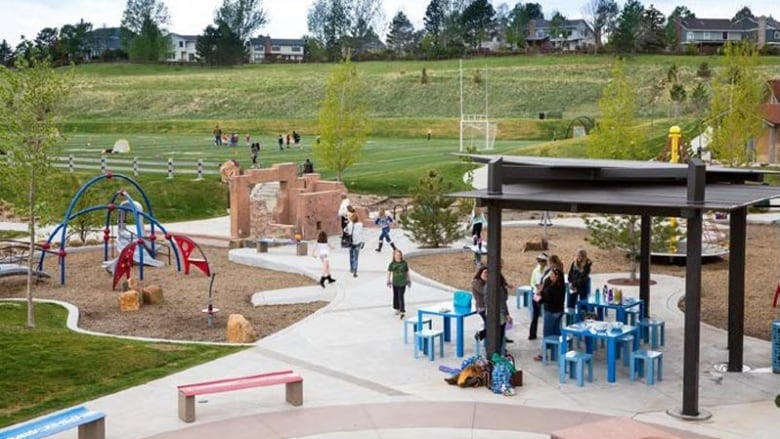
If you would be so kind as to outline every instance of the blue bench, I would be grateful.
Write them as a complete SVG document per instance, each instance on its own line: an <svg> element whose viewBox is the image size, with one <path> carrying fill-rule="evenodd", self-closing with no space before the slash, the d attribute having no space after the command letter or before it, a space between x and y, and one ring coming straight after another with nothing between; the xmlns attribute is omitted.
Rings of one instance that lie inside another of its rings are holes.
<svg viewBox="0 0 780 439"><path fill-rule="evenodd" d="M78 439L105 439L105 413L92 411L83 406L79 406L31 421L13 426L4 430L0 430L0 439L34 439L48 437L78 426Z"/></svg>

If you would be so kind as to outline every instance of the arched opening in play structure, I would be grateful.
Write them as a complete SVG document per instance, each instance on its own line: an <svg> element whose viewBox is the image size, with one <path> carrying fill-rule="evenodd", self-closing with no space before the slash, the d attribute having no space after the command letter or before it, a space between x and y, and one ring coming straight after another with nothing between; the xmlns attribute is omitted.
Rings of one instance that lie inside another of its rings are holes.
<svg viewBox="0 0 780 439"><path fill-rule="evenodd" d="M83 215L98 211L106 211L104 226L102 230L103 250L103 265L113 276L113 290L122 277L129 278L134 264L138 266L138 279L143 280L145 266L162 267L164 263L156 259L163 246L157 242L158 232L162 234L167 242L169 252L174 255L177 271L181 271L183 261L185 274L189 274L190 267L194 266L211 278L211 270L205 255L197 244L185 235L172 235L154 216L151 204L146 193L136 181L122 174L107 173L92 178L81 187L72 198L61 222L53 229L42 248L47 249L52 248L52 242L56 242L60 248L57 252L61 284L65 284L68 227L70 222ZM75 210L79 203L89 189L101 182L114 179L122 180L134 188L139 194L143 203L136 201L126 189L118 189L112 194L107 203L93 205ZM120 255L113 259L109 260L109 250L113 244ZM117 216L117 229L116 236L112 236L111 229L115 212ZM43 252L39 261L38 269L42 271L46 252ZM149 223L149 231L145 230L144 221Z"/></svg>

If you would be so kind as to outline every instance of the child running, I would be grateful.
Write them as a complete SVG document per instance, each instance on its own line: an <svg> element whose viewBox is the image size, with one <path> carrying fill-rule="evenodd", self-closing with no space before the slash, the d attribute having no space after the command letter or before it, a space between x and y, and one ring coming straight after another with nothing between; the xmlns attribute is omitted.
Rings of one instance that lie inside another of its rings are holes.
<svg viewBox="0 0 780 439"><path fill-rule="evenodd" d="M322 264L322 273L319 284L324 288L326 279L330 283L336 282L331 276L329 268L329 254L330 246L328 242L328 237L325 231L321 230L318 235L316 244L314 248L312 256L316 258L319 258Z"/></svg>
<svg viewBox="0 0 780 439"><path fill-rule="evenodd" d="M375 220L375 224L380 226L381 228L379 239L378 247L376 248L376 252L381 252L383 245L383 241L386 240L394 251L396 248L390 237L390 229L393 222L393 218L386 211L382 210L379 213L379 217Z"/></svg>

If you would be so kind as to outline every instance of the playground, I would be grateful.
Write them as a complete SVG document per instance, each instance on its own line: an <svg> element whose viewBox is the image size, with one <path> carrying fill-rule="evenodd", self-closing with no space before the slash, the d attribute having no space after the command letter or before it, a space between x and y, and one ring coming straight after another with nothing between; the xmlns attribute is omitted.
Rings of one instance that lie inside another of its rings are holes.
<svg viewBox="0 0 780 439"><path fill-rule="evenodd" d="M137 312L121 313L117 305L117 292L111 290L112 277L101 267L102 249L72 251L68 256L68 279L66 285L60 286L57 280L56 258L47 258L45 269L53 278L42 282L35 288L35 297L68 301L81 309L80 326L86 329L114 334L185 340L224 341L224 324L228 314L242 313L254 326L261 338L296 322L325 305L323 301L305 304L253 307L249 298L255 292L314 285L315 281L300 275L249 267L229 262L226 248L201 246L216 276L213 289L215 305L220 309L216 328L208 329L206 318L200 311L207 303L208 280L200 271L186 275L169 266L158 268L146 267L144 285L157 284L163 289L166 301L163 305L144 306ZM771 305L780 269L774 261L780 260L780 230L777 226L748 225L746 280L746 335L767 339L772 319L777 319L780 308L773 309ZM548 252L560 255L567 267L577 248L585 247L594 263L593 272L628 273L630 262L619 252L596 249L584 240L588 233L584 230L561 227L561 220L553 217L553 225L547 231L551 247ZM410 259L410 267L422 275L454 287L466 288L474 274L472 254L467 251L447 254L422 256ZM702 320L721 329L726 327L727 295L723 287L728 283L728 260L703 265ZM503 250L506 276L512 285L526 283L534 263L535 252L521 252L522 245L530 238L540 234L539 227L509 227L504 230ZM0 278L0 297L22 297L24 293L24 276ZM345 272L348 265L348 254L338 249L333 252L332 265L335 273ZM684 277L684 266L653 264L651 272ZM518 328L514 337L524 338L526 328ZM368 243L372 244L374 230L368 230ZM413 301L415 292L413 288L408 294ZM385 291L373 291L372 294L385 294Z"/></svg>

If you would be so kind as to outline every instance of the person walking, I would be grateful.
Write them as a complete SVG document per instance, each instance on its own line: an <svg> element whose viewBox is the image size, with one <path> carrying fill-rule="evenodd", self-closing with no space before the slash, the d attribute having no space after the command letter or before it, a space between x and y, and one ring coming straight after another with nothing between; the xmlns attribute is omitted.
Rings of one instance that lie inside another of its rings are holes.
<svg viewBox="0 0 780 439"><path fill-rule="evenodd" d="M328 238L327 233L323 230L321 230L318 235L316 244L314 248L312 256L319 259L322 265L321 277L319 282L323 289L324 288L326 279L330 284L335 282L330 273L329 253L330 249L330 245L328 242Z"/></svg>
<svg viewBox="0 0 780 439"><path fill-rule="evenodd" d="M283 151L283 147L284 141L283 136L281 133L278 138L278 142L279 150L282 151Z"/></svg>
<svg viewBox="0 0 780 439"><path fill-rule="evenodd" d="M213 134L215 138L215 146L222 146L222 131L219 125L216 125L213 131Z"/></svg>
<svg viewBox="0 0 780 439"><path fill-rule="evenodd" d="M342 233L341 244L342 248L346 248L349 246L348 239L348 233L344 230L349 222L350 213L349 209L350 207L350 201L346 194L341 195L342 200L339 207L338 212L339 219L341 228L344 232Z"/></svg>
<svg viewBox="0 0 780 439"><path fill-rule="evenodd" d="M250 149L251 154L252 168L257 168L258 166L257 159L259 154L260 148L260 144L258 143L252 143Z"/></svg>
<svg viewBox="0 0 780 439"><path fill-rule="evenodd" d="M411 284L409 273L408 262L404 259L402 251L394 248L393 254L393 258L388 267L387 278L387 284L388 288L392 288L393 294L393 306L396 315L399 315L402 320L405 316L405 301L404 296L407 288L410 288Z"/></svg>
<svg viewBox="0 0 780 439"><path fill-rule="evenodd" d="M359 221L357 213L353 212L350 217L350 223L344 228L344 232L350 235L349 257L350 265L350 271L354 277L358 277L358 265L359 253L363 246L364 245L362 236L363 226Z"/></svg>
<svg viewBox="0 0 780 439"><path fill-rule="evenodd" d="M393 250L397 250L396 249L395 245L390 237L390 229L393 222L393 217L387 214L386 210L380 210L379 217L375 220L375 224L380 226L381 228L379 239L378 247L376 248L376 252L381 252L383 245L383 241L385 241L390 245Z"/></svg>

